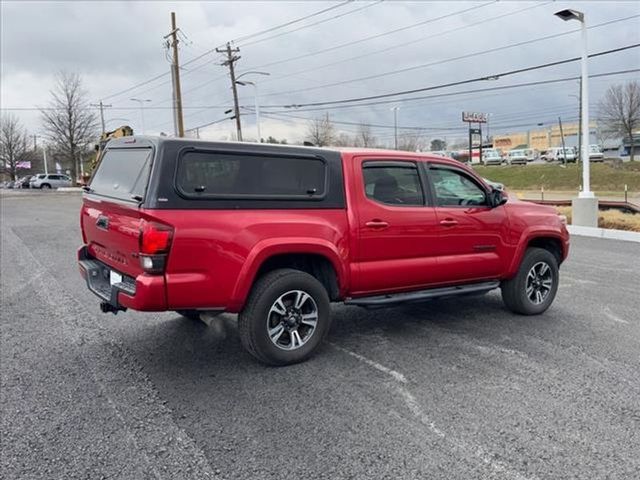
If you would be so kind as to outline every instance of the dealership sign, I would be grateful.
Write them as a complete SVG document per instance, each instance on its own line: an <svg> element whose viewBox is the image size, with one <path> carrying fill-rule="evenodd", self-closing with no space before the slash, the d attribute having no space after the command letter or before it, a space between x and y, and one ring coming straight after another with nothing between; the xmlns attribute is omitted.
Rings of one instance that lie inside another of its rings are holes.
<svg viewBox="0 0 640 480"><path fill-rule="evenodd" d="M474 112L462 112L462 118L463 122L478 123L487 123L488 114L484 113Z"/></svg>

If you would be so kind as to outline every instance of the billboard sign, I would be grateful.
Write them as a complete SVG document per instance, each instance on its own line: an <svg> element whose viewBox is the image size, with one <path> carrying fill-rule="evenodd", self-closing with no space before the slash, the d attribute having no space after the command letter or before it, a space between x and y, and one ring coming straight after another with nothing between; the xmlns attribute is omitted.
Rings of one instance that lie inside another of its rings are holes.
<svg viewBox="0 0 640 480"><path fill-rule="evenodd" d="M462 112L462 118L463 122L478 123L487 123L488 114L484 113L476 112Z"/></svg>

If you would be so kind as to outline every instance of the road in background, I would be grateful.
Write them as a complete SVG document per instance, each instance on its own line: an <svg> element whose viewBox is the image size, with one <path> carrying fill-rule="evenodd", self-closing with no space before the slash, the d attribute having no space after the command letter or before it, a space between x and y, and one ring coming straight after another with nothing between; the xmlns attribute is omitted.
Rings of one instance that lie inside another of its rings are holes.
<svg viewBox="0 0 640 480"><path fill-rule="evenodd" d="M82 243L78 226L80 195L35 193L2 197L1 424L1 478L301 478L308 479L489 478L504 479L589 478L640 478L640 330L639 299L640 244L573 237L571 256L561 270L561 286L555 303L543 317L519 317L504 310L497 292L475 298L460 298L372 311L335 305L334 323L325 347L310 362L285 368L269 368L255 362L240 346L234 316L222 315L208 325L184 319L175 314L120 313L116 316L99 313L97 298L87 290L77 270L74 251Z"/></svg>

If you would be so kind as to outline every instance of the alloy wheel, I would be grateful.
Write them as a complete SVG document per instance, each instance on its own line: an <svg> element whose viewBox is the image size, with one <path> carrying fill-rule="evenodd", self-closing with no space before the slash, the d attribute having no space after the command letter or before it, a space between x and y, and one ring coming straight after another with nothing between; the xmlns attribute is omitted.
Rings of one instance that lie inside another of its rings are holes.
<svg viewBox="0 0 640 480"><path fill-rule="evenodd" d="M545 262L538 262L532 266L526 278L526 293L527 297L533 304L538 305L542 304L550 294L553 284L552 268Z"/></svg>
<svg viewBox="0 0 640 480"><path fill-rule="evenodd" d="M318 307L312 296L301 290L291 290L279 296L272 305L267 316L267 325L268 335L273 344L282 350L295 350L306 344L315 332L318 319Z"/></svg>

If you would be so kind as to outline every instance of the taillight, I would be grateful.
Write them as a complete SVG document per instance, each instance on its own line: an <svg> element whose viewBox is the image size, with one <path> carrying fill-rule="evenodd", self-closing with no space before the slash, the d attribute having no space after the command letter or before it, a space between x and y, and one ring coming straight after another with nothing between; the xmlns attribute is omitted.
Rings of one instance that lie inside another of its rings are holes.
<svg viewBox="0 0 640 480"><path fill-rule="evenodd" d="M163 224L141 220L139 241L140 261L141 266L146 273L163 273L165 269L167 253L169 252L173 236L173 228Z"/></svg>

